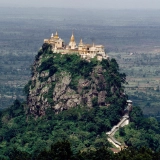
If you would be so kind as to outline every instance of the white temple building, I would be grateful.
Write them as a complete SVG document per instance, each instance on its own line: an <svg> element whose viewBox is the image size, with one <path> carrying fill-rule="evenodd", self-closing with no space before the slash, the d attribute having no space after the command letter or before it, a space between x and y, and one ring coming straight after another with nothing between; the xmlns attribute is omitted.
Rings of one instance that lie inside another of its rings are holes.
<svg viewBox="0 0 160 160"><path fill-rule="evenodd" d="M98 60L102 60L102 58L107 59L110 57L106 55L105 50L103 45L95 45L94 43L92 44L84 44L82 40L82 38L80 41L77 47L76 43L75 38L73 33L72 33L69 44L67 46L64 42L64 40L59 37L58 32L56 32L55 35L52 33L50 38L48 39L44 39L44 43L47 43L52 45L52 48L53 52L58 53L66 54L75 53L80 54L82 58L88 59L93 58L94 58L96 55Z"/></svg>

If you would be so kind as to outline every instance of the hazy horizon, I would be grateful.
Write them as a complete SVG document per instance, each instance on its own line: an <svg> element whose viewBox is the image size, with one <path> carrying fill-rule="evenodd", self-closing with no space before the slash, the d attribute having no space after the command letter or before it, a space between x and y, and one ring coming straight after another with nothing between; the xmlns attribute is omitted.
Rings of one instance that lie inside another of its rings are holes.
<svg viewBox="0 0 160 160"><path fill-rule="evenodd" d="M158 0L120 0L122 1L116 0L92 0L94 1L87 0L83 1L85 0L78 1L80 0L67 0L67 3L66 0L59 0L55 2L56 1L50 0L45 0L47 1L41 0L34 0L30 1L18 0L14 0L14 2L12 2L8 0L0 0L0 7L45 7L64 8L75 8L94 9L160 9L160 1Z"/></svg>

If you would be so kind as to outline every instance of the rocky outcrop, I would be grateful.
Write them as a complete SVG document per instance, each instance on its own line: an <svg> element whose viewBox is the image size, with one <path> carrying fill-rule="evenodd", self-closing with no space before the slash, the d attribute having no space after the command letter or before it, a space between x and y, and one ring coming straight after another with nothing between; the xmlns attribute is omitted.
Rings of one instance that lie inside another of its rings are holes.
<svg viewBox="0 0 160 160"><path fill-rule="evenodd" d="M123 90L121 90L114 84L113 86L110 82L110 77L119 76L117 71L113 76L112 69L117 66L115 61L111 62L107 61L103 62L95 62L90 65L91 62L85 62L74 55L71 55L71 57L62 57L64 55L50 53L47 49L42 52L39 52L34 63L32 67L32 74L31 83L29 83L29 88L27 101L28 105L28 110L30 114L37 116L41 116L45 115L47 108L53 109L57 114L61 111L69 109L74 107L83 106L90 108L97 106L104 106L108 107L111 101L115 102L115 98L123 96ZM74 70L72 73L72 68L70 68L70 65L74 65L72 64L81 66L83 68L77 68L73 66ZM117 82L119 86L119 79L121 78L117 78ZM61 56L63 59L63 62L61 63ZM77 63L74 62L77 57ZM106 100L110 98L110 101ZM66 70L65 66L68 67ZM114 97L111 96L114 95Z"/></svg>
<svg viewBox="0 0 160 160"><path fill-rule="evenodd" d="M81 101L81 96L74 91L74 90L69 87L69 85L71 81L71 75L70 75L66 73L61 73L61 76L57 79L59 79L55 86L54 90L53 91L53 99L54 105L51 107L57 112L74 107L77 107L75 106L80 105Z"/></svg>
<svg viewBox="0 0 160 160"><path fill-rule="evenodd" d="M107 96L105 79L104 78L102 71L102 67L94 68L93 72L91 74L92 79L90 81L87 79L79 79L77 86L77 90L72 89L70 85L72 79L70 74L66 72L62 72L59 74L55 74L52 76L47 78L47 80L41 83L39 79L43 77L43 78L48 76L50 74L43 72L41 74L37 73L36 68L39 64L37 63L36 62L34 66L35 72L32 78L32 84L34 87L30 88L28 99L29 112L34 115L37 116L45 115L45 112L47 108L51 108L55 110L56 114L57 113L64 110L81 105L91 108L93 107L93 100L96 99L98 104L101 105L106 105L105 102L106 96ZM53 83L54 83L54 87L51 91L52 97L48 98L49 90L53 87ZM49 103L51 100L52 99L53 103ZM98 73L96 72L99 71Z"/></svg>

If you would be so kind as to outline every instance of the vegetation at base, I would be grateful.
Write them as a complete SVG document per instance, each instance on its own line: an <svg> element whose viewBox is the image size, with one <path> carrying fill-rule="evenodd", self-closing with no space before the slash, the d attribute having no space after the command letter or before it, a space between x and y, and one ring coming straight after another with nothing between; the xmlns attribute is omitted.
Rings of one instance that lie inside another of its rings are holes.
<svg viewBox="0 0 160 160"><path fill-rule="evenodd" d="M0 148L1 152L0 154L4 155L8 155L13 148L17 148L18 150L23 151L30 153L38 152L45 149L53 143L67 139L71 144L73 153L77 153L78 151L82 151L88 149L94 149L98 148L102 146L110 146L106 138L106 131L110 130L112 126L118 122L121 115L117 114L120 112L121 108L114 105L112 105L108 108L104 107L101 108L97 107L89 110L84 107L75 108L62 112L57 115L54 114L52 110L48 110L45 116L41 118L35 119L25 114L25 104L21 104L17 99L12 106L6 110L1 112L0 121L1 121L0 130Z"/></svg>
<svg viewBox="0 0 160 160"><path fill-rule="evenodd" d="M17 149L16 153L26 153L23 155L29 155L38 156L46 150L46 154L49 153L50 146L58 141L61 142L65 139L70 143L71 147L72 155L78 155L82 159L87 155L89 160L90 153L91 154L96 156L102 148L104 152L103 154L108 153L105 148L111 147L107 139L106 132L110 130L115 124L117 124L121 116L119 113L121 108L116 105L112 105L108 108L104 107L96 107L96 106L92 109L88 110L84 107L75 108L62 112L57 115L54 114L52 110L48 110L45 116L40 118L35 119L25 114L25 104L21 104L17 99L12 106L6 110L1 111L0 118L0 155L7 158L15 147ZM160 123L156 119L152 118L147 118L143 117L142 112L140 108L134 107L131 117L132 121L130 125L125 127L125 131L120 131L120 137L123 137L125 142L128 146L132 146L136 149L135 151L139 155L138 150L144 146L152 150L157 152L160 150L159 146L160 146L159 136L160 128ZM125 150L124 154L129 154L130 157L129 150Z"/></svg>
<svg viewBox="0 0 160 160"><path fill-rule="evenodd" d="M78 152L74 154L72 151L70 143L67 141L62 141L51 145L51 146L48 150L44 150L39 153L35 154L28 154L27 152L19 151L16 149L11 150L10 154L9 155L10 160L22 160L20 159L27 160L50 160L48 159L57 160L159 160L160 158L160 152L153 152L152 150L145 147L140 148L138 149L131 147L125 149L120 152L115 154L107 147L101 147L97 149L93 150L89 150L81 152Z"/></svg>

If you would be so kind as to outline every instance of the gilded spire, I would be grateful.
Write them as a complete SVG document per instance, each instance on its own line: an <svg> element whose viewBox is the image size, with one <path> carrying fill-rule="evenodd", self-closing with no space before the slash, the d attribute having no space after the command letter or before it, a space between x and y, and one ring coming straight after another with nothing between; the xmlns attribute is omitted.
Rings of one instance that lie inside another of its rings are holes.
<svg viewBox="0 0 160 160"><path fill-rule="evenodd" d="M72 35L70 41L71 42L75 42L75 40L73 32L72 31Z"/></svg>
<svg viewBox="0 0 160 160"><path fill-rule="evenodd" d="M59 38L57 30L54 36L55 39L58 39Z"/></svg>

